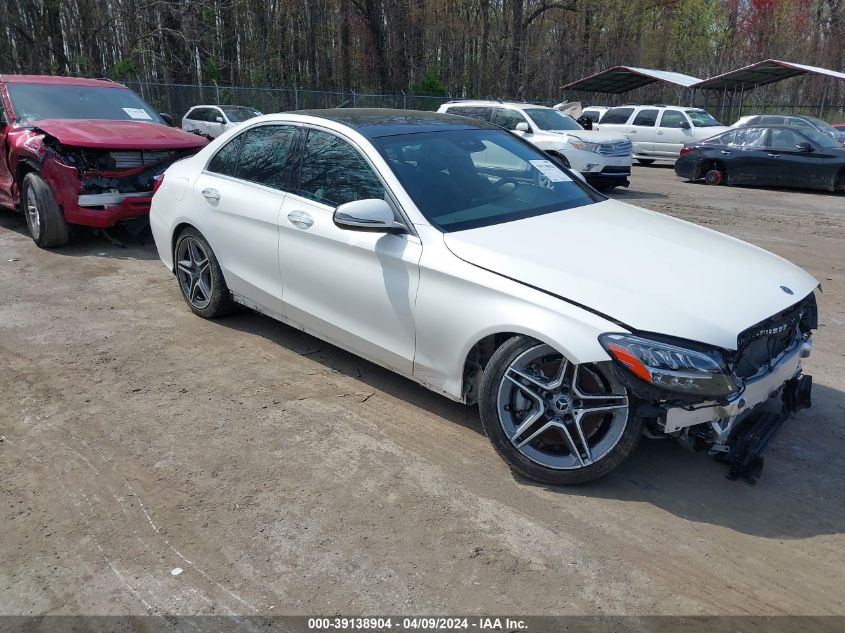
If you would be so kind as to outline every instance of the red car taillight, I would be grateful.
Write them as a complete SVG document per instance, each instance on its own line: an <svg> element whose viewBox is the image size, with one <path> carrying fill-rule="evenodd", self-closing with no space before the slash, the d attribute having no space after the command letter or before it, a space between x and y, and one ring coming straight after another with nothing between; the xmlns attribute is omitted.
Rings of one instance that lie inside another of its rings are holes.
<svg viewBox="0 0 845 633"><path fill-rule="evenodd" d="M164 180L164 175L163 173L153 177L153 194L159 189L162 184Z"/></svg>
<svg viewBox="0 0 845 633"><path fill-rule="evenodd" d="M685 146L681 148L680 153L679 155L682 156L690 152L695 150L696 148L692 146Z"/></svg>

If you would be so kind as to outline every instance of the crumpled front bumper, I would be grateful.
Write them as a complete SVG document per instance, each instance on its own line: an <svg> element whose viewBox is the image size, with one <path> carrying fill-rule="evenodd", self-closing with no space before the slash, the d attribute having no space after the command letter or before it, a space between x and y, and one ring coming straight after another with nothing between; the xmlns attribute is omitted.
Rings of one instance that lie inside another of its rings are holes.
<svg viewBox="0 0 845 633"><path fill-rule="evenodd" d="M141 193L111 193L80 195L75 209L65 210L66 219L71 223L100 228L107 228L122 220L148 215L152 198L152 192L143 192Z"/></svg>

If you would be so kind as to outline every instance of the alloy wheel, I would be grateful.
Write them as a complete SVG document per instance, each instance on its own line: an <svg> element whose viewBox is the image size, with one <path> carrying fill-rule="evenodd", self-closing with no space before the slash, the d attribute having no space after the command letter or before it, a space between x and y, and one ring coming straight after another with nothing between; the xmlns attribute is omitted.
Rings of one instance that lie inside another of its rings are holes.
<svg viewBox="0 0 845 633"><path fill-rule="evenodd" d="M26 207L26 217L28 221L29 228L32 238L37 241L40 237L41 228L37 197L34 190L31 186L27 188L25 207Z"/></svg>
<svg viewBox="0 0 845 633"><path fill-rule="evenodd" d="M506 435L515 448L528 459L547 468L566 470L584 468L600 460L614 448L624 433L628 417L628 397L625 389L608 368L595 364L580 365L571 363L548 345L540 344L520 354L505 371L499 385L497 405L500 423Z"/></svg>
<svg viewBox="0 0 845 633"><path fill-rule="evenodd" d="M177 274L182 292L191 305L198 309L203 309L208 306L211 300L213 289L210 261L207 252L201 243L193 237L188 236L179 242L176 255L177 263Z"/></svg>

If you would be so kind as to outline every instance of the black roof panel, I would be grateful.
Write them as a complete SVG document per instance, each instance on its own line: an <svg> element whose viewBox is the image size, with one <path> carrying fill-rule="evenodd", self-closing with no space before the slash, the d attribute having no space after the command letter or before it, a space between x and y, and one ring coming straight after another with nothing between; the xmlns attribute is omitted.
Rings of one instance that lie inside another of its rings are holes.
<svg viewBox="0 0 845 633"><path fill-rule="evenodd" d="M422 111L381 108L340 108L330 109L299 110L293 113L327 119L348 126L368 138L406 134L448 130L467 129L502 129L491 124L460 116Z"/></svg>

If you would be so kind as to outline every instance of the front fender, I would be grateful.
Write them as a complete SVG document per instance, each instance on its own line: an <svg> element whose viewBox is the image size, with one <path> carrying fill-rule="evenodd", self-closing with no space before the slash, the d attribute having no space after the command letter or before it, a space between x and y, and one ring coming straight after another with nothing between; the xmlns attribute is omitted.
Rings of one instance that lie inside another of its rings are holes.
<svg viewBox="0 0 845 633"><path fill-rule="evenodd" d="M598 341L598 336L603 332L624 330L618 324L565 301L460 260L445 247L442 240L428 235L431 227L419 227L424 244L416 306L416 353L414 363L414 375L421 383L456 400L462 400L464 364L472 348L483 338L497 333L515 333L533 337L552 346L574 363L606 361L609 357Z"/></svg>

